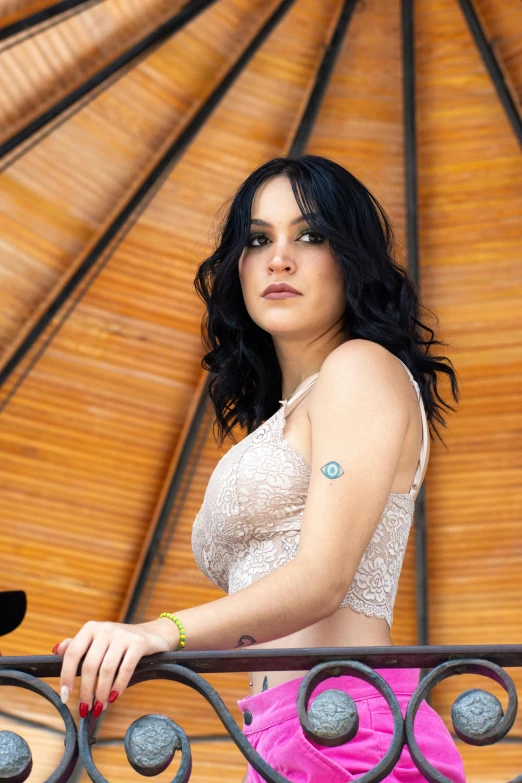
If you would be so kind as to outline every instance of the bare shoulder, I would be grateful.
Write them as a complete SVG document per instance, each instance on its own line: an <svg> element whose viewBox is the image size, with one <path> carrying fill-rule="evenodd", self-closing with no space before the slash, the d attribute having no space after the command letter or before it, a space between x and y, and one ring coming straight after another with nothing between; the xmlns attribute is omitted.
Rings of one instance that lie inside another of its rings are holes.
<svg viewBox="0 0 522 783"><path fill-rule="evenodd" d="M320 371L318 381L322 376L328 376L328 380L333 381L337 376L340 380L350 377L356 382L358 378L362 384L366 382L373 376L377 381L386 381L386 379L405 379L410 382L406 372L395 355L383 346L373 341L358 338L345 342L333 350L324 361Z"/></svg>
<svg viewBox="0 0 522 783"><path fill-rule="evenodd" d="M324 405L327 398L334 399L337 406L343 399L351 405L359 404L367 410L371 407L392 410L399 416L407 416L410 409L408 399L413 391L410 380L405 369L395 355L378 343L368 340L356 338L345 342L334 349L323 362L310 399L310 419L313 415L314 407Z"/></svg>

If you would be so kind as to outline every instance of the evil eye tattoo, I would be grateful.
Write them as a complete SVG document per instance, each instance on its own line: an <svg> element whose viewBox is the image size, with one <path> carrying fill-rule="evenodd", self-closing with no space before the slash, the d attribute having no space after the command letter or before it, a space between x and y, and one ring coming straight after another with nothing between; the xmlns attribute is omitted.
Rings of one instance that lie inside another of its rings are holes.
<svg viewBox="0 0 522 783"><path fill-rule="evenodd" d="M330 461L324 465L321 469L324 475L328 478L334 479L339 477L343 475L344 471L339 464L335 461Z"/></svg>

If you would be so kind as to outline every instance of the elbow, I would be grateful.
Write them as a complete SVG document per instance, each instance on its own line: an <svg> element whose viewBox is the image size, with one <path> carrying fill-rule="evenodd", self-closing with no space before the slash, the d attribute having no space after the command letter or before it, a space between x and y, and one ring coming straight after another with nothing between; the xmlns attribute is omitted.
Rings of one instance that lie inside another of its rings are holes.
<svg viewBox="0 0 522 783"><path fill-rule="evenodd" d="M338 584L336 585L331 585L325 597L325 603L328 607L328 616L334 613L340 606L341 602L346 595L347 589L343 588L340 592Z"/></svg>
<svg viewBox="0 0 522 783"><path fill-rule="evenodd" d="M344 582L341 585L338 580L334 582L324 579L322 593L322 599L324 608L323 613L323 619L330 616L340 608L340 605L347 593L349 588Z"/></svg>
<svg viewBox="0 0 522 783"><path fill-rule="evenodd" d="M309 625L328 617L337 610L346 592L341 590L338 582L332 582L320 569L297 556L294 562L298 561L302 579L295 583L299 584L298 591L302 601L303 594L309 599L307 603L311 618Z"/></svg>
<svg viewBox="0 0 522 783"><path fill-rule="evenodd" d="M323 609L321 613L321 620L331 616L340 606L340 604L345 595L346 591L340 596L338 589L331 585L330 588L322 592L322 605Z"/></svg>

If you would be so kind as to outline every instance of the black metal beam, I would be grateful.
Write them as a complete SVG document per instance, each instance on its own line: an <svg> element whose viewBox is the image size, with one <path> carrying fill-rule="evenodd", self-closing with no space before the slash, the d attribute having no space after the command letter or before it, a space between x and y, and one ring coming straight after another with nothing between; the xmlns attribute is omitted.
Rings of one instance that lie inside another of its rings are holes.
<svg viewBox="0 0 522 783"><path fill-rule="evenodd" d="M160 178L170 174L177 159L190 144L215 108L265 40L296 0L283 0L267 20L248 46L191 120L178 136L162 158L125 204L57 296L48 305L15 353L0 371L0 387L4 384L60 309L64 305L87 275L133 214L140 207ZM0 412L5 406L5 401L0 408ZM109 256L102 261L107 262ZM13 396L11 392L7 400Z"/></svg>
<svg viewBox="0 0 522 783"><path fill-rule="evenodd" d="M162 507L160 511L131 597L123 621L125 623L142 623L152 593L159 577L163 563L163 553L168 551L178 520L191 487L193 476L206 441L211 421L210 416L206 409L206 403L209 375L206 380L177 463L167 489ZM155 578L150 578L153 567L156 569Z"/></svg>
<svg viewBox="0 0 522 783"><path fill-rule="evenodd" d="M143 38L121 54L52 106L0 145L0 159L14 150L25 141L40 131L83 98L108 81L127 72L127 68L138 62L152 50L161 45L202 12L212 5L217 0L191 0L183 8L158 28Z"/></svg>
<svg viewBox="0 0 522 783"><path fill-rule="evenodd" d="M342 46L349 23L358 0L345 0L343 8L330 41L324 52L320 66L318 70L314 86L309 97L307 104L289 151L289 156L296 157L304 153L314 126L316 119Z"/></svg>
<svg viewBox="0 0 522 783"><path fill-rule="evenodd" d="M415 77L415 51L413 0L402 0L403 91L404 129L405 186L407 229L407 253L408 273L418 291L419 285L418 209L417 186L416 106ZM417 639L419 645L429 645L428 591L427 568L427 544L424 483L416 497L415 514L415 565L416 587Z"/></svg>
<svg viewBox="0 0 522 783"><path fill-rule="evenodd" d="M90 6L103 0L62 0L14 22L4 27L0 28L0 41L4 41L22 32L31 30L33 28L53 19L57 21L62 21L56 18L65 14L70 15L71 12L76 10L76 13L83 10L82 6Z"/></svg>
<svg viewBox="0 0 522 783"><path fill-rule="evenodd" d="M418 218L417 213L418 204L417 193L417 163L416 118L415 70L414 33L413 0L402 0L402 36L403 58L403 111L404 133L405 183L407 230L407 253L408 273L417 288L419 284Z"/></svg>
<svg viewBox="0 0 522 783"><path fill-rule="evenodd" d="M496 91L519 143L522 147L522 120L515 103L505 81L503 73L499 65L493 48L487 39L480 21L470 0L459 0L460 6L481 56L495 87Z"/></svg>

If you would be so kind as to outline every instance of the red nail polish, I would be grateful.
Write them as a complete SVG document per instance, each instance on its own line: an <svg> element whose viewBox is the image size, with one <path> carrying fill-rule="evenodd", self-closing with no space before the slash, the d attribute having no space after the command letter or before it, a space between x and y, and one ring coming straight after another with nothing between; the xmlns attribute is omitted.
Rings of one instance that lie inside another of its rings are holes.
<svg viewBox="0 0 522 783"><path fill-rule="evenodd" d="M60 643L58 643L53 647L52 652L55 655L59 654L57 652L57 648L58 648Z"/></svg>
<svg viewBox="0 0 522 783"><path fill-rule="evenodd" d="M108 698L109 703L113 703L118 697L119 694L118 691L114 690L110 692L109 700Z"/></svg>
<svg viewBox="0 0 522 783"><path fill-rule="evenodd" d="M95 701L94 710L94 718L98 718L101 713L103 709L103 704L97 700Z"/></svg>
<svg viewBox="0 0 522 783"><path fill-rule="evenodd" d="M82 702L81 702L79 706L79 710L80 716L81 718L85 718L87 715L89 711L89 707L88 703Z"/></svg>

